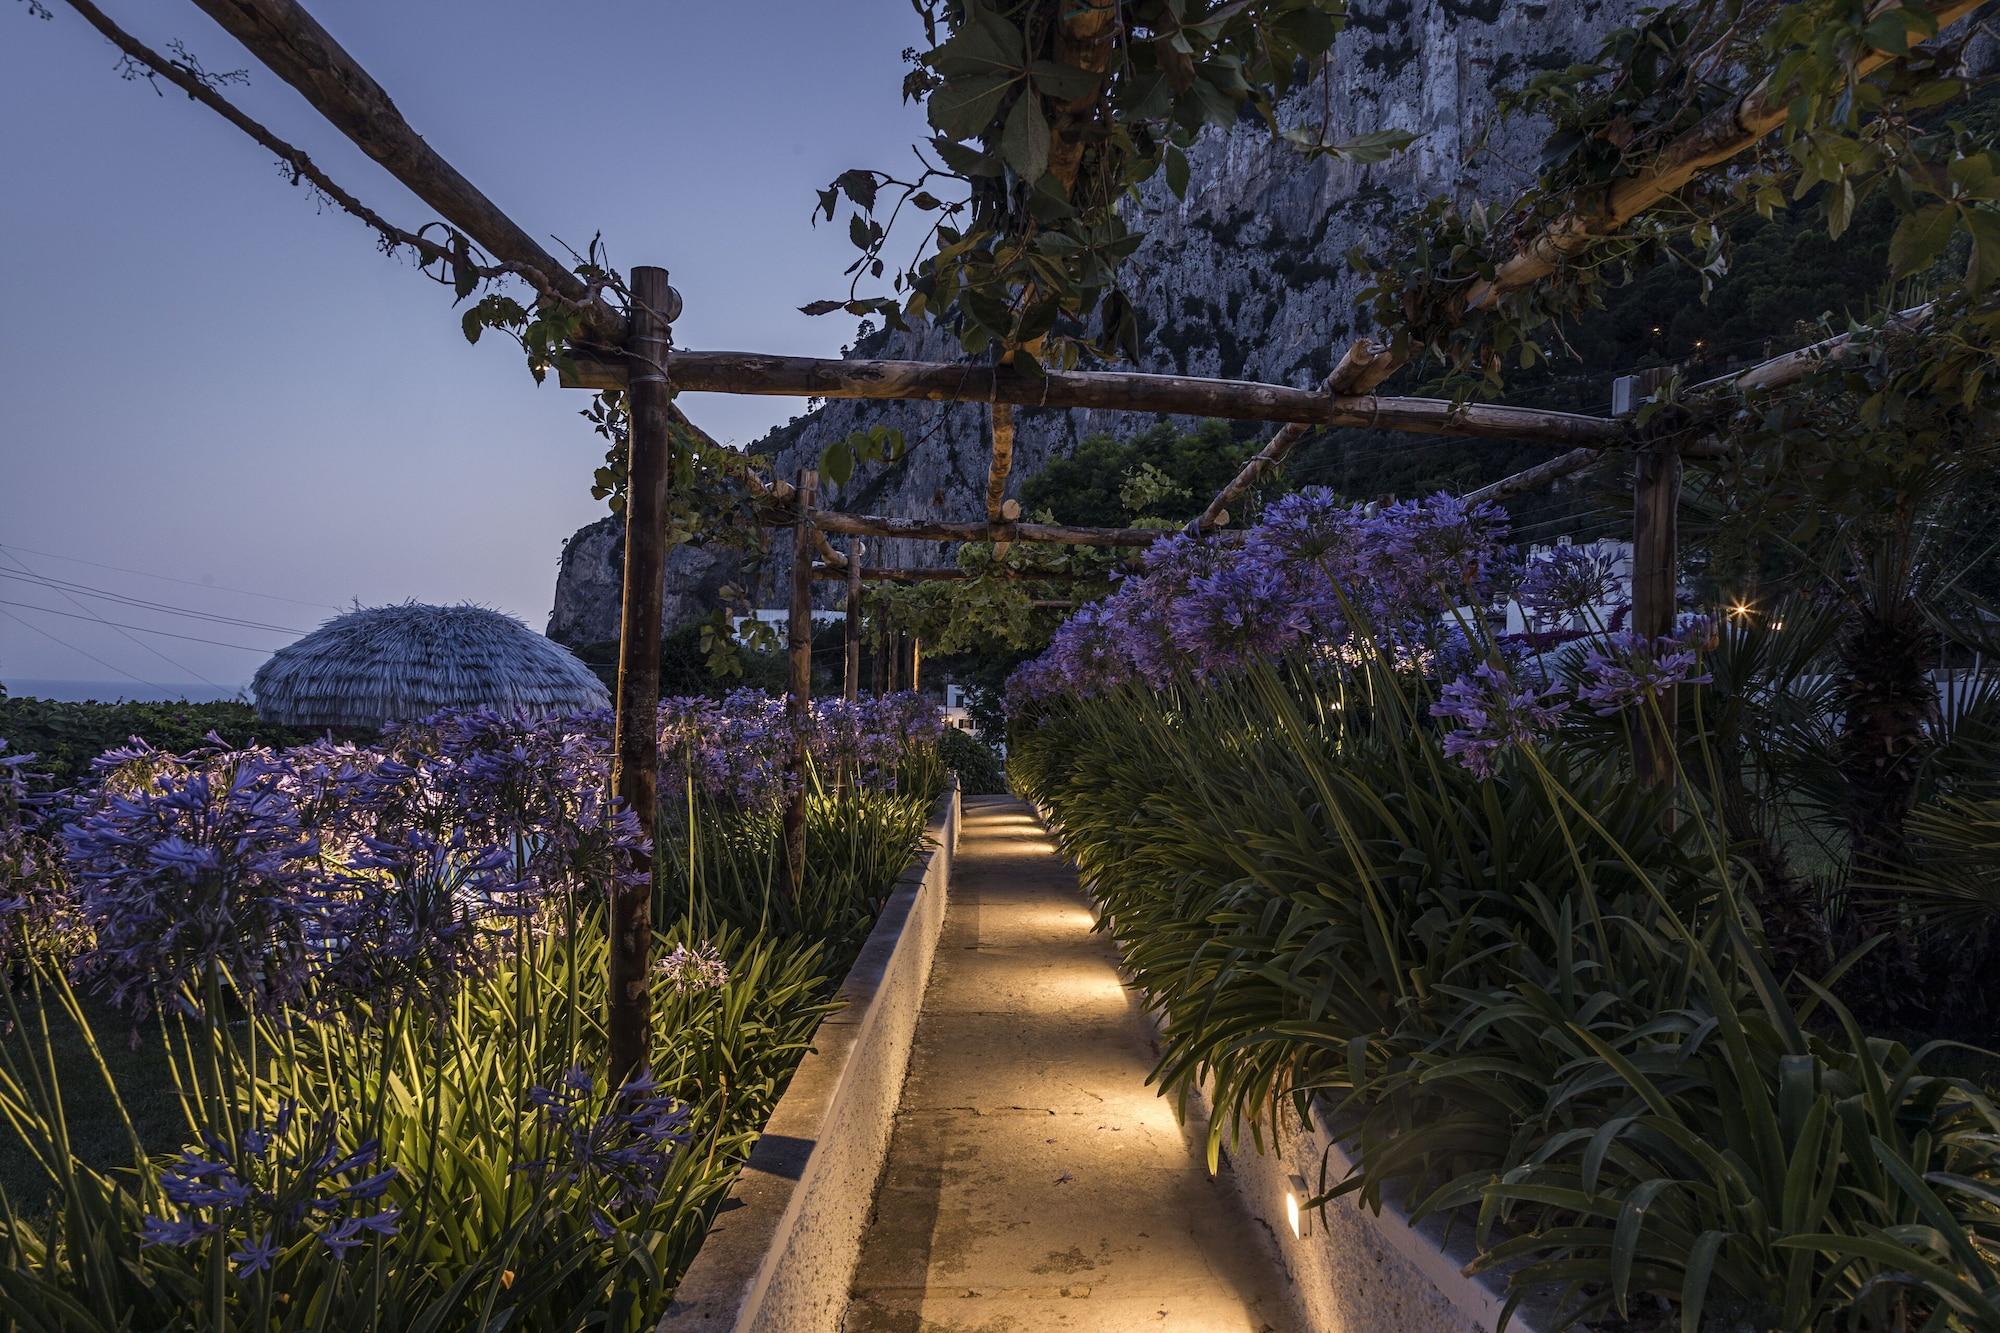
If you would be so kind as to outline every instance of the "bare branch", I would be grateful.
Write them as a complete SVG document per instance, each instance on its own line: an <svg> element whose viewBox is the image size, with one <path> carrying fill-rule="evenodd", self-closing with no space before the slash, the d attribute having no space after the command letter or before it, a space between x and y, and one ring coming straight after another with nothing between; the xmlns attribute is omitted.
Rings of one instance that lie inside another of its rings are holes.
<svg viewBox="0 0 2000 1333"><path fill-rule="evenodd" d="M425 237L393 225L331 179L304 152L280 138L229 102L217 89L223 84L244 81L241 70L217 75L203 70L178 42L173 44L174 58L161 55L119 27L89 0L65 0L80 16L122 52L121 77L148 80L159 92L157 80L164 79L213 111L276 156L295 182L306 181L322 196L375 231L385 252L408 246L426 263L451 264L452 251Z"/></svg>

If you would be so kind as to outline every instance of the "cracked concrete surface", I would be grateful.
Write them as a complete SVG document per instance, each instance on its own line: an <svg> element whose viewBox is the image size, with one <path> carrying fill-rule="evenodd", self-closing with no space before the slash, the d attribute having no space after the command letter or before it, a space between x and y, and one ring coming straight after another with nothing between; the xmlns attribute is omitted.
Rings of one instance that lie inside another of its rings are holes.
<svg viewBox="0 0 2000 1333"><path fill-rule="evenodd" d="M967 799L951 896L889 1155L855 1278L845 1333L1033 1333L1048 1329L1168 1329L1218 1333L1288 1329L1285 1277L1269 1234L1246 1214L1227 1184L1208 1177L1200 1145L1206 1125L1181 1123L1145 1081L1156 1057L1152 1026L1118 979L1112 942L1091 930L1093 918L1070 872L1025 804L1000 797Z"/></svg>

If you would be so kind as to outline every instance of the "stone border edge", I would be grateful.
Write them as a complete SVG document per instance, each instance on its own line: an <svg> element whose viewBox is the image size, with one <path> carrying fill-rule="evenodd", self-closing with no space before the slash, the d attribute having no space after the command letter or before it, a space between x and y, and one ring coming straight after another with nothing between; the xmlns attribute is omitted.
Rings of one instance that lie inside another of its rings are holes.
<svg viewBox="0 0 2000 1333"><path fill-rule="evenodd" d="M837 1330L844 1314L878 1180L883 1169L945 910L962 813L957 778L939 797L927 826L926 844L900 876L837 995L841 1007L823 1020L654 1333L731 1330L782 1333Z"/></svg>

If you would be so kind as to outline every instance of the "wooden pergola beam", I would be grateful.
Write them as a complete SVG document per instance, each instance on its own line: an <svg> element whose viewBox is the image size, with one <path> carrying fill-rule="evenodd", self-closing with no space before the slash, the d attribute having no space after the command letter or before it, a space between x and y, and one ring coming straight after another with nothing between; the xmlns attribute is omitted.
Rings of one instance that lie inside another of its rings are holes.
<svg viewBox="0 0 2000 1333"><path fill-rule="evenodd" d="M1311 427L1295 422L1281 428L1216 495L1188 529L1195 536L1228 523L1228 511L1260 478L1281 466L1285 458L1309 432ZM1397 365L1389 350L1364 337L1352 343L1322 385L1325 392L1336 397L1368 394L1392 373Z"/></svg>
<svg viewBox="0 0 2000 1333"><path fill-rule="evenodd" d="M1750 367L1695 384L1686 390L1690 396L1765 391L1795 384L1829 365L1841 364L1864 352L1868 337L1894 333L1919 333L1929 325L1934 305L1928 302L1899 311L1879 328L1842 333L1769 359Z"/></svg>
<svg viewBox="0 0 2000 1333"><path fill-rule="evenodd" d="M1216 418L1292 422L1307 426L1358 427L1477 438L1541 438L1554 445L1614 447L1628 442L1628 427L1617 420L1550 410L1437 399L1330 394L1261 382L1128 372L1052 372L1036 375L991 365L778 356L744 352L675 350L669 354L671 376L679 391L803 397L1009 403L1058 409L1085 408ZM624 365L580 356L562 373L565 386L596 389L623 388L627 376Z"/></svg>
<svg viewBox="0 0 2000 1333"><path fill-rule="evenodd" d="M909 567L862 566L858 572L861 582L917 584L926 582L963 581L985 578L1023 582L1051 582L1101 580L1107 578L1107 571L1088 572L1078 571L1040 572L1025 569L1001 568L978 571L968 571L954 567ZM817 564L812 567L812 577L817 580L847 580L849 573L848 568Z"/></svg>
<svg viewBox="0 0 2000 1333"><path fill-rule="evenodd" d="M1593 192L1596 204L1565 213L1501 265L1493 280L1476 283L1467 293L1464 307L1469 311L1492 305L1502 296L1551 275L1562 261L1679 191L1702 170L1729 161L1782 126L1799 91L1791 81L1781 84L1769 75L1750 90L1716 110L1653 156L1642 169ZM1980 8L1985 0L1929 0L1925 5L1941 32ZM1867 76L1900 58L1892 52L1871 50L1856 62L1855 78ZM1880 0L1870 9L1870 19L1904 9L1906 0Z"/></svg>
<svg viewBox="0 0 2000 1333"><path fill-rule="evenodd" d="M1579 449L1570 451L1466 494L1463 498L1467 503L1494 502L1534 490L1582 470L1603 459L1604 453L1598 450Z"/></svg>
<svg viewBox="0 0 2000 1333"><path fill-rule="evenodd" d="M842 513L814 509L809 522L828 534L944 542L1002 540L1102 547L1143 547L1174 533L1155 529L1078 527L1024 522L994 524L982 521L965 522ZM781 527L797 522L795 514L772 513L765 516L768 526Z"/></svg>

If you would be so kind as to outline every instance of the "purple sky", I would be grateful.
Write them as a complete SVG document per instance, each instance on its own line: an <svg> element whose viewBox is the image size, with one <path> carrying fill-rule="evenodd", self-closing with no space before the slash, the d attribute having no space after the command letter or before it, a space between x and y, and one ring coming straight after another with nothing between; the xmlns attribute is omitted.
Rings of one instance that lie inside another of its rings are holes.
<svg viewBox="0 0 2000 1333"><path fill-rule="evenodd" d="M578 416L589 395L533 385L516 350L495 340L467 346L447 291L376 251L363 227L286 185L267 153L181 94L118 80L115 51L58 0L47 23L13 0L0 19L0 288L9 317L0 353L0 680L53 677L188 682L240 685L287 634L92 598L85 589L286 628L308 629L351 600L478 600L544 626L562 539L603 512L587 492L603 446ZM901 49L922 40L908 0L542 0L315 0L315 14L389 90L414 127L530 232L583 246L601 230L615 264L662 263L686 298L676 337L683 345L830 355L853 336L853 320L801 316L798 304L839 291L850 250L842 229L808 225L815 190L847 166L903 167L922 115L900 103ZM114 19L157 48L178 37L212 70L249 66L252 82L231 97L393 220L413 228L433 216L184 0L98 0ZM688 395L682 405L717 438L745 444L804 408L797 400ZM90 616L258 650L110 629Z"/></svg>

